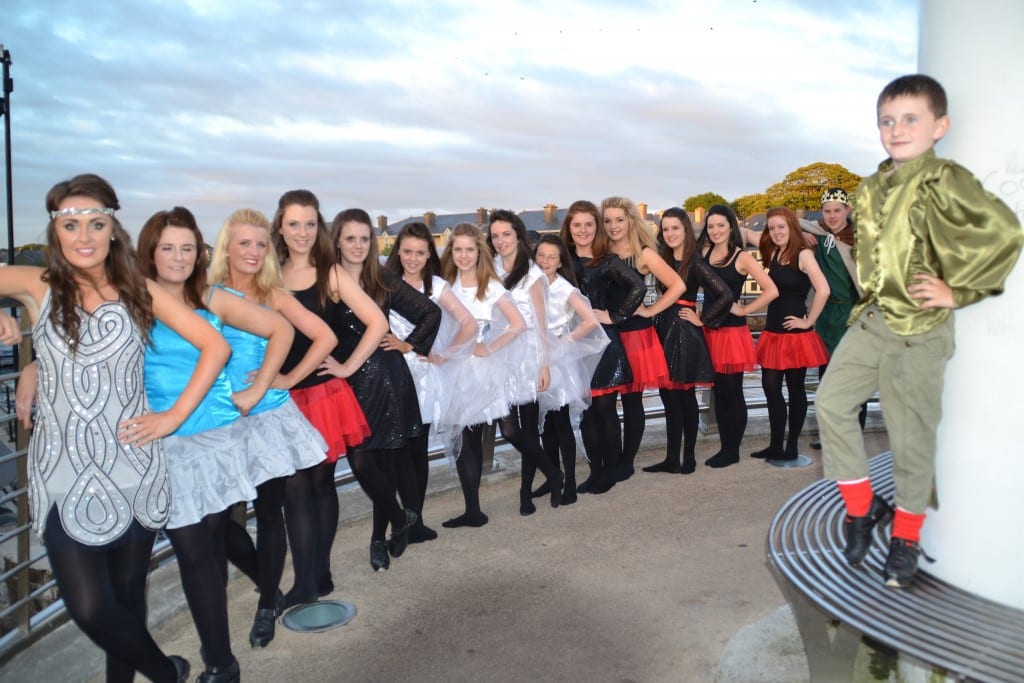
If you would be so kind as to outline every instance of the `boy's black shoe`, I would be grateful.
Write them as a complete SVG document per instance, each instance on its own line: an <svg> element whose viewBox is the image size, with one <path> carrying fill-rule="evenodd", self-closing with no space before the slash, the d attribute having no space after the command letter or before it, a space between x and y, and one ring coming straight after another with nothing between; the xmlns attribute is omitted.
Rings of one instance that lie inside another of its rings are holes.
<svg viewBox="0 0 1024 683"><path fill-rule="evenodd" d="M858 565L863 561L870 547L872 531L877 524L886 524L893 514L893 510L877 493L873 498L867 515L860 517L847 517L844 523L844 530L847 543L844 552L844 556L851 565Z"/></svg>
<svg viewBox="0 0 1024 683"><path fill-rule="evenodd" d="M919 545L915 542L898 538L891 538L890 549L885 563L883 575L886 586L897 588L906 588L911 584L917 572L918 560L921 551Z"/></svg>

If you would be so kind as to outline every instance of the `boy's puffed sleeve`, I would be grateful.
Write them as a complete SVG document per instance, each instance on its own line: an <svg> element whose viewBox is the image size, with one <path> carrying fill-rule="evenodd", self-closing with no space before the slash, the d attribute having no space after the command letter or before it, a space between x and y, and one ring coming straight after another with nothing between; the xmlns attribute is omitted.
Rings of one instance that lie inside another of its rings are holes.
<svg viewBox="0 0 1024 683"><path fill-rule="evenodd" d="M1019 220L1007 205L983 187L970 171L954 163L944 164L937 176L924 184L925 197L919 205L924 207L924 224L928 227L933 253L939 263L938 276L952 288L956 307L961 308L989 296L1002 293L1005 281L1017 260L1024 238Z"/></svg>

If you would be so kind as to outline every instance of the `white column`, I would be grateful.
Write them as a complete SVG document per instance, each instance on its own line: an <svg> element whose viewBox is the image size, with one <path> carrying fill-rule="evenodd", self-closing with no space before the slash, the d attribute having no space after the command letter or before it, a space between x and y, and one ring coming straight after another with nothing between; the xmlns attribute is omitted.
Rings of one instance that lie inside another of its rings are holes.
<svg viewBox="0 0 1024 683"><path fill-rule="evenodd" d="M940 510L930 511L922 535L922 547L937 560L933 566L922 561L922 568L961 588L999 602L1024 610L1024 411L1020 395L1024 390L1024 267L1019 261L1002 296L991 298L956 313L956 351L947 368L942 419L938 432L937 477ZM921 4L919 70L940 80L949 95L951 128L936 153L962 163L1024 220L1024 3L1019 0L924 0Z"/></svg>

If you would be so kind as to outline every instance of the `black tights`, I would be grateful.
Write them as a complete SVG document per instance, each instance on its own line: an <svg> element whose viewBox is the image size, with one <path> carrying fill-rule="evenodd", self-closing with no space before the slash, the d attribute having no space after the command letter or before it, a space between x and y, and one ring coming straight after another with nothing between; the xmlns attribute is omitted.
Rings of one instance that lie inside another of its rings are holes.
<svg viewBox="0 0 1024 683"><path fill-rule="evenodd" d="M207 515L198 523L174 529L167 529L166 533L176 553L182 586L200 641L205 662L208 667L228 666L235 660L231 650L228 622L226 588L225 525L228 521L229 510Z"/></svg>
<svg viewBox="0 0 1024 683"><path fill-rule="evenodd" d="M275 598L284 569L287 547L285 524L283 509L286 478L270 479L257 487L257 497L253 503L256 520L257 540L255 546L245 527L230 520L225 524L227 558L243 572L256 586L259 593L258 609L270 609L275 607Z"/></svg>
<svg viewBox="0 0 1024 683"><path fill-rule="evenodd" d="M740 444L744 435L747 422L747 407L743 390L743 373L731 373L727 374L715 373L714 402L719 431L721 446L721 453L731 459L738 459Z"/></svg>
<svg viewBox="0 0 1024 683"><path fill-rule="evenodd" d="M155 533L147 533L114 548L106 550L91 549L69 538L62 527L54 506L46 521L46 544L49 560L61 597L70 616L86 635L106 653L107 683L132 683L136 670L155 682L177 682L177 672L173 662L160 650L147 629L146 612L146 581Z"/></svg>
<svg viewBox="0 0 1024 683"><path fill-rule="evenodd" d="M373 518L371 541L385 541L388 523L392 526L392 532L405 525L405 512L398 502L396 492L396 466L400 458L406 457L403 449L368 449L358 448L349 452L348 457L350 466L354 475L364 492L372 500Z"/></svg>
<svg viewBox="0 0 1024 683"><path fill-rule="evenodd" d="M588 457L591 473L588 479L590 491L606 490L615 483L616 471L622 450L622 437L621 426L616 408L617 392L593 397L591 405L583 414L580 427L585 450Z"/></svg>
<svg viewBox="0 0 1024 683"><path fill-rule="evenodd" d="M510 415L501 419L498 423L503 437L519 451L522 459L520 497L526 499L530 498L532 483L538 466L552 486L561 488L560 475L556 464L546 453L541 444L539 430L539 404L535 401L530 403L512 406Z"/></svg>
<svg viewBox="0 0 1024 683"><path fill-rule="evenodd" d="M661 389L659 393L665 412L667 443L665 463L673 467L680 467L680 451L682 448L682 457L684 462L691 465L695 462L695 449L699 428L699 408L694 387L682 390Z"/></svg>
<svg viewBox="0 0 1024 683"><path fill-rule="evenodd" d="M645 415L642 392L622 393L621 398L623 410L623 443L621 457L618 468L621 473L631 474L634 468L634 461L642 441L645 429Z"/></svg>
<svg viewBox="0 0 1024 683"><path fill-rule="evenodd" d="M564 491L575 491L576 439L571 425L568 405L563 407L556 411L549 411L545 416L544 429L541 435L542 443L546 456L557 468L560 454L564 473Z"/></svg>
<svg viewBox="0 0 1024 683"><path fill-rule="evenodd" d="M451 527L456 525L451 523L461 520L482 521L484 516L481 510L479 498L479 492L482 475L483 449L482 442L484 424L479 424L463 428L461 435L461 444L456 464L456 468L465 504L465 513L461 516L444 524Z"/></svg>
<svg viewBox="0 0 1024 683"><path fill-rule="evenodd" d="M766 369L762 368L762 386L766 397L770 429L770 443L768 448L753 455L773 459L796 459L798 454L798 439L803 426L807 411L807 400L805 386L806 368L796 368L784 370ZM789 433L783 451L783 441L786 434L787 418L787 403L781 387L785 379L789 399L788 410L788 421Z"/></svg>
<svg viewBox="0 0 1024 683"><path fill-rule="evenodd" d="M428 482L429 468L428 442L429 438L429 425L423 425L423 432L421 436L410 438L407 443L407 462L399 463L396 469L396 482L400 498L403 506L416 512L418 516L416 526L420 528L423 524L423 510Z"/></svg>
<svg viewBox="0 0 1024 683"><path fill-rule="evenodd" d="M291 547L295 582L288 594L291 598L309 602L331 590L330 554L338 524L339 507L334 478L336 462L325 462L299 471L285 480L284 504L288 543Z"/></svg>

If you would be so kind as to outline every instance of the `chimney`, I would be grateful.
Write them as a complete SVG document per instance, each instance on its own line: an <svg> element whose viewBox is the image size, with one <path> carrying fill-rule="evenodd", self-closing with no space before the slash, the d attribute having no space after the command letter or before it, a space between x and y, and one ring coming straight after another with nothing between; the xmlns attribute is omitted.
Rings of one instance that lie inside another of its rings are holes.
<svg viewBox="0 0 1024 683"><path fill-rule="evenodd" d="M433 232L435 228L436 218L436 213L429 211L423 215L423 221L429 229Z"/></svg>
<svg viewBox="0 0 1024 683"><path fill-rule="evenodd" d="M544 220L546 225L552 225L555 221L557 206L551 203L544 205Z"/></svg>
<svg viewBox="0 0 1024 683"><path fill-rule="evenodd" d="M378 215L377 220L377 227L378 231L382 233L386 233L388 224L387 217L383 215Z"/></svg>
<svg viewBox="0 0 1024 683"><path fill-rule="evenodd" d="M648 212L648 207L647 203L643 202L638 202L637 205L638 210L642 218L646 219Z"/></svg>
<svg viewBox="0 0 1024 683"><path fill-rule="evenodd" d="M706 211L705 207L695 207L693 214L693 220L695 225L701 224L705 221Z"/></svg>
<svg viewBox="0 0 1024 683"><path fill-rule="evenodd" d="M476 221L477 225L481 226L485 225L487 221L488 213L487 209L483 207L479 207L476 212Z"/></svg>

